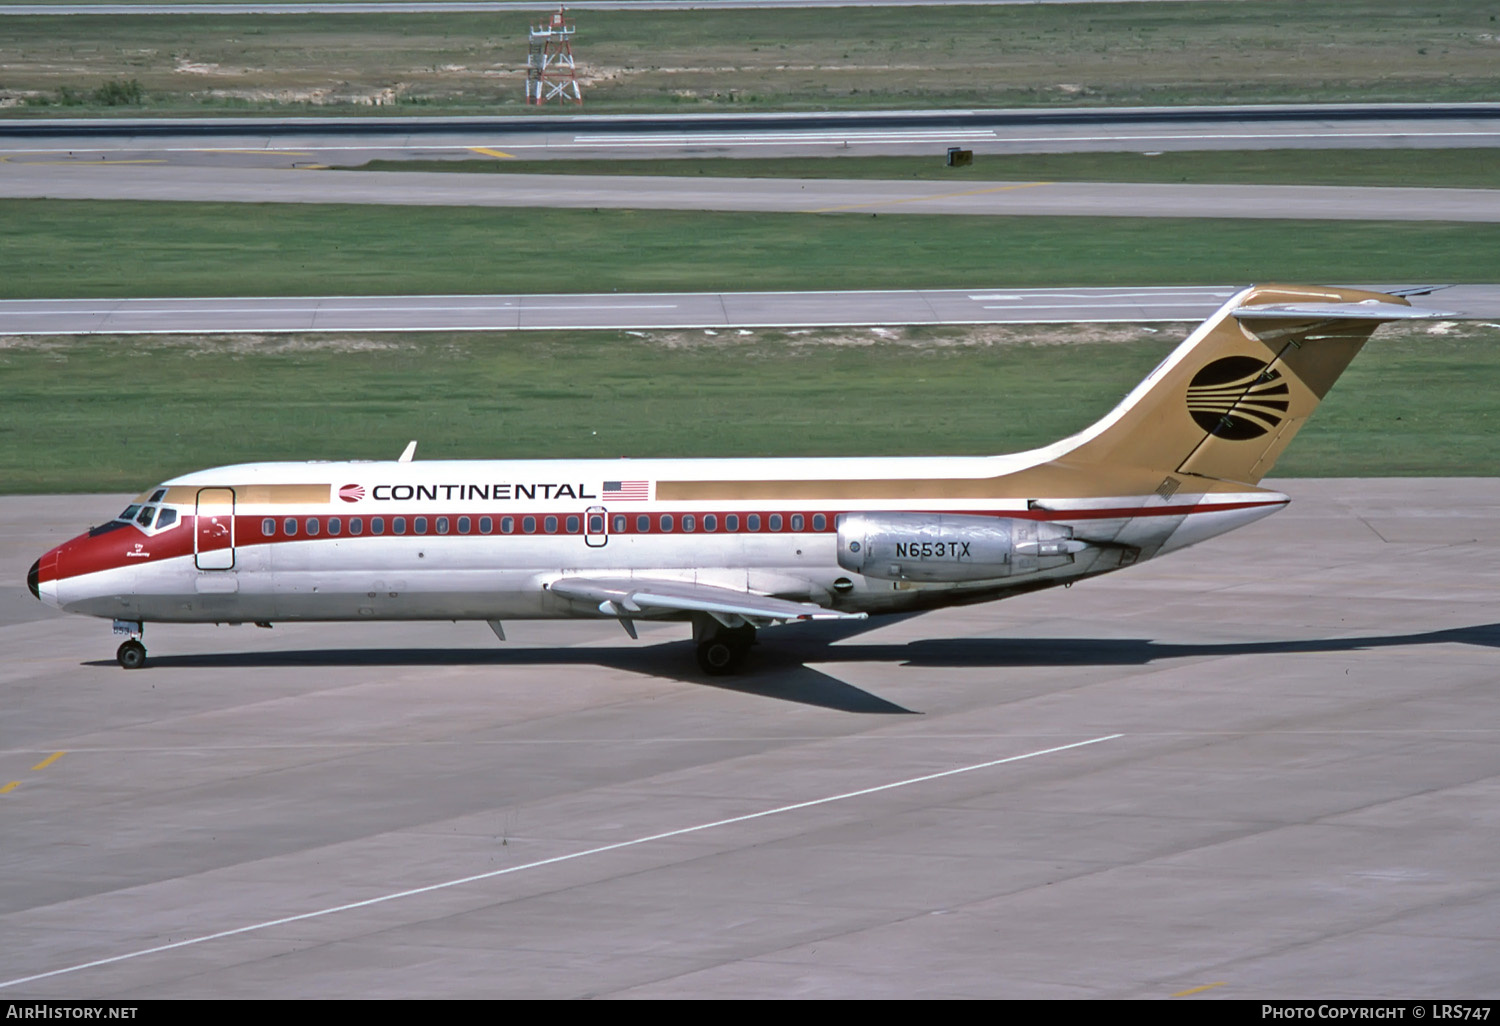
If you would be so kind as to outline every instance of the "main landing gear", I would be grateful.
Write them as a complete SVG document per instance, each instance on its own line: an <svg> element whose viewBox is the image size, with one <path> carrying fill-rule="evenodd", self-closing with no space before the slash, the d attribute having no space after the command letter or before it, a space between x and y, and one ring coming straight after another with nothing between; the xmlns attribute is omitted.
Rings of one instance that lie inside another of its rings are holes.
<svg viewBox="0 0 1500 1026"><path fill-rule="evenodd" d="M143 624L138 621L114 620L114 631L117 635L124 634L130 637L117 648L116 659L123 669L132 670L142 668L146 662L147 652L141 640L143 633Z"/></svg>
<svg viewBox="0 0 1500 1026"><path fill-rule="evenodd" d="M701 669L709 675L724 675L734 672L739 666L748 650L755 643L755 628L747 624L732 628L726 627L709 617L694 620L694 639L697 644L697 659Z"/></svg>

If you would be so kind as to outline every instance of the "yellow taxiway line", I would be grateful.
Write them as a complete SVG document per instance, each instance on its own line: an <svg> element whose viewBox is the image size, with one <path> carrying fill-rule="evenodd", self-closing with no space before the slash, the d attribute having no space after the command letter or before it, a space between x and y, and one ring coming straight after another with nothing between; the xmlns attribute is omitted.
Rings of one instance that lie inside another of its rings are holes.
<svg viewBox="0 0 1500 1026"><path fill-rule="evenodd" d="M63 756L67 752L63 751L57 751L38 764L32 767L32 771L38 771L46 768Z"/></svg>
<svg viewBox="0 0 1500 1026"><path fill-rule="evenodd" d="M1220 981L1195 987L1172 994L1171 997L1181 997L1188 996L1226 985L1227 981Z"/></svg>

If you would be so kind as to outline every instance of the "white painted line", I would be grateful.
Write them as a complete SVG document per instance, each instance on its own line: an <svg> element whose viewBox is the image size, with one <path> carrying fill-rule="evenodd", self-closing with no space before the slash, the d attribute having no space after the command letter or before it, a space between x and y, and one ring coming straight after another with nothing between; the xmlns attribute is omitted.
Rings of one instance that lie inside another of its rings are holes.
<svg viewBox="0 0 1500 1026"><path fill-rule="evenodd" d="M1142 306L1147 301L1135 301L1131 302L1107 302L1052 304L1022 304L1016 303L997 305L987 305L982 308L989 310L1026 310L1033 309L1056 310L1063 309L1070 310L1075 309L1084 310L1106 308L1136 308ZM1201 309L1200 303L1216 302L1213 298L1206 298L1197 303L1187 301L1172 303L1156 303L1155 305L1171 308L1194 309Z"/></svg>
<svg viewBox="0 0 1500 1026"><path fill-rule="evenodd" d="M155 316L165 314L180 316L192 316L231 314L290 314L476 312L491 310L518 313L547 310L585 311L594 310L621 310L676 309L679 304L596 304L579 303L570 305L524 305L520 304L435 306L363 306L329 307L311 305L292 307L255 306L251 307L215 307L196 305L182 309L136 310L87 309L79 310L44 310L29 309L9 316ZM0 319L9 314L0 308Z"/></svg>
<svg viewBox="0 0 1500 1026"><path fill-rule="evenodd" d="M1119 733L915 777L904 780L655 834L572 853L363 900L196 937L50 971L0 982L0 989L216 940L384 903L617 850L867 795L1083 747L1123 737Z"/></svg>
<svg viewBox="0 0 1500 1026"><path fill-rule="evenodd" d="M1099 301L1119 299L1139 299L1145 301L1159 301L1168 297L1207 298L1232 295L1237 290L1210 288L1190 289L1179 290L1150 288L1117 292L1094 291L1086 292L1071 292L1063 290L1017 290L1005 293L971 293L967 298L976 302L995 301L1010 301L1034 298L1070 299L1088 301Z"/></svg>
<svg viewBox="0 0 1500 1026"><path fill-rule="evenodd" d="M1221 141L1299 139L1405 139L1474 137L1493 138L1500 135L1500 130L1435 132L1429 131L1336 132L1240 133L1197 133L1186 129L1178 133L1162 134L1126 134L1102 136L1078 136L1064 135L1031 137L996 135L984 138L1005 143L1125 143L1216 140ZM679 142L600 142L577 136L569 145L580 148L593 147L607 148L626 147L654 148L688 145L706 142L701 136ZM851 133L837 138L811 139L804 137L770 140L776 145L827 145L838 142L859 143L901 141L899 137L876 139ZM752 141L715 140L713 146L751 146L768 144L764 138ZM510 143L503 146L508 150L523 148L556 148L559 144L540 144ZM372 146L350 147L350 149L374 149ZM314 147L319 152L327 147Z"/></svg>
<svg viewBox="0 0 1500 1026"><path fill-rule="evenodd" d="M884 130L856 128L844 131L817 130L751 133L746 132L724 133L604 134L579 134L574 136L574 143L609 145L639 143L654 145L683 145L729 143L771 143L812 141L825 142L886 141L952 139L990 140L998 137L994 129L896 129Z"/></svg>
<svg viewBox="0 0 1500 1026"><path fill-rule="evenodd" d="M1192 317L1143 315L1130 317L1027 317L1021 320L991 317L960 319L913 319L772 321L660 323L591 324L566 322L516 325L502 324L419 326L381 326L351 325L227 328L208 326L193 328L156 329L124 327L59 329L0 328L0 335L34 336L129 335L191 335L306 334L340 332L380 333L410 332L603 331L670 331L731 328L788 329L842 328L902 325L1088 324L1162 322L1189 322L1203 319L1197 312Z"/></svg>

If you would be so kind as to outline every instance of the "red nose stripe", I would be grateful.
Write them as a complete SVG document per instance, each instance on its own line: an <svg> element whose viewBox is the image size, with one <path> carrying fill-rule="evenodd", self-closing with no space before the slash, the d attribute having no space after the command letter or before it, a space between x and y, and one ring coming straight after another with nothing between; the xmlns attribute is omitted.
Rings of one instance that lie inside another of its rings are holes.
<svg viewBox="0 0 1500 1026"><path fill-rule="evenodd" d="M187 517L174 529L151 538L133 527L127 526L95 536L81 535L56 548L43 557L39 571L39 581L65 578L133 565L139 565L166 558L193 554L193 518Z"/></svg>

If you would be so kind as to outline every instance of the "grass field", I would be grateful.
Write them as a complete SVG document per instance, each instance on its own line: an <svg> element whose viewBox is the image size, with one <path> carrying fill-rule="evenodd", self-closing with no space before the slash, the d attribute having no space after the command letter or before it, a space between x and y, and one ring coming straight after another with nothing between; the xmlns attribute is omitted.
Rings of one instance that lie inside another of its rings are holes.
<svg viewBox="0 0 1500 1026"><path fill-rule="evenodd" d="M1103 105L1276 102L1491 100L1500 84L1500 7L1476 0L1248 0L1236 3L1153 3L765 11L577 12L576 51L590 111ZM0 66L0 101L14 114L297 110L307 108L382 112L521 112L527 25L538 15L520 11L494 14L113 17L7 17Z"/></svg>
<svg viewBox="0 0 1500 1026"><path fill-rule="evenodd" d="M589 159L484 159L368 162L360 170L732 177L876 180L1137 182L1207 184L1278 184L1460 188L1500 188L1500 148L1439 150L1366 149L1163 152L1159 153L977 154L972 166L947 167L944 156L757 158Z"/></svg>
<svg viewBox="0 0 1500 1026"><path fill-rule="evenodd" d="M607 292L1248 283L1258 281L1397 282L1405 281L1500 282L1500 225L1453 223L1104 218L964 218L916 215L713 213L702 212L7 200L0 202L5 245L0 247L0 297L72 297Z"/></svg>
<svg viewBox="0 0 1500 1026"><path fill-rule="evenodd" d="M1094 421L1150 370L1187 331L1085 325L911 329L893 338L867 330L740 335L591 333L553 334L184 338L117 337L8 340L0 355L7 414L0 421L0 490L12 493L142 489L173 474L213 465L262 459L393 458L414 437L423 458L974 454L1017 450L1053 441ZM1496 474L1492 429L1500 420L1500 330L1472 326L1450 335L1408 331L1377 338L1352 366L1277 468L1279 475Z"/></svg>

